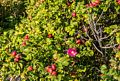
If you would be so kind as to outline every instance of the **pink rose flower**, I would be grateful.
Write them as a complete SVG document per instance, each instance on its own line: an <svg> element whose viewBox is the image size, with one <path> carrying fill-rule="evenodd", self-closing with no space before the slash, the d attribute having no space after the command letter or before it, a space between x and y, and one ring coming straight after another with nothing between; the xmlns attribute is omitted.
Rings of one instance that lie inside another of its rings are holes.
<svg viewBox="0 0 120 81"><path fill-rule="evenodd" d="M77 52L75 48L70 48L67 50L67 54L72 57L75 57L77 54Z"/></svg>

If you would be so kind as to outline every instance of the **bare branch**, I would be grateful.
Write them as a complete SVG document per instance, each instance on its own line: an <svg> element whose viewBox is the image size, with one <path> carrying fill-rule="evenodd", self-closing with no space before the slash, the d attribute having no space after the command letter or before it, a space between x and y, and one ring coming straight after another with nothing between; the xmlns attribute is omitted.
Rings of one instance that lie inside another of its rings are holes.
<svg viewBox="0 0 120 81"><path fill-rule="evenodd" d="M94 21L93 17L91 15L91 19L93 24L93 26L92 30L93 28L94 38L95 36L98 42L100 47L102 47L102 44L100 39L99 41L100 35L99 37L99 33L96 28L96 23Z"/></svg>
<svg viewBox="0 0 120 81"><path fill-rule="evenodd" d="M103 52L97 48L97 47L93 42L93 45L97 51L103 55Z"/></svg>
<svg viewBox="0 0 120 81"><path fill-rule="evenodd" d="M99 20L100 20L103 14L103 10L102 12L95 24L97 24Z"/></svg>
<svg viewBox="0 0 120 81"><path fill-rule="evenodd" d="M93 45L97 51L103 55L103 52L99 50L95 44L93 42ZM89 35L87 31L86 33L87 35L90 40L92 40L92 39ZM83 27L85 28L84 24Z"/></svg>
<svg viewBox="0 0 120 81"><path fill-rule="evenodd" d="M102 29L103 28L99 27L99 37L102 38L103 32L102 33Z"/></svg>
<svg viewBox="0 0 120 81"><path fill-rule="evenodd" d="M90 13L89 16L90 14L89 22L90 20L89 25L94 37L95 37L95 40L98 40L95 33L94 28L94 27L91 23L92 19L91 21L92 17Z"/></svg>
<svg viewBox="0 0 120 81"><path fill-rule="evenodd" d="M94 31L97 35L100 33L97 31L96 24L94 18L93 14L94 15L93 13L91 16L91 17L93 25ZM99 38L98 36L96 37Z"/></svg>
<svg viewBox="0 0 120 81"><path fill-rule="evenodd" d="M112 46L101 47L101 48L106 49L114 48L119 44L116 44Z"/></svg>

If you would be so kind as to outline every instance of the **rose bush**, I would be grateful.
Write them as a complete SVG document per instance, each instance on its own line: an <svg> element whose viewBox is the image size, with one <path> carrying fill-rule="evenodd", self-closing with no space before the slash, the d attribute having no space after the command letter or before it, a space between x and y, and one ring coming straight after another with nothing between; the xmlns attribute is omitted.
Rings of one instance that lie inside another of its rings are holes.
<svg viewBox="0 0 120 81"><path fill-rule="evenodd" d="M42 81L71 81L73 80L78 81L82 80L84 81L88 80L93 81L101 80L105 80L109 77L103 77L99 74L104 74L103 71L104 69L101 68L103 64L111 68L114 68L110 65L109 60L117 57L112 57L119 51L117 47L120 43L120 8L119 1L114 0L92 0L90 1L78 0L30 0L25 0L27 17L23 16L21 18L21 22L16 24L14 29L8 30L3 32L0 36L0 79L4 81L8 78L12 78L15 79L18 75L22 81L30 80L28 81L37 81L35 80ZM119 63L119 60L114 62Z"/></svg>

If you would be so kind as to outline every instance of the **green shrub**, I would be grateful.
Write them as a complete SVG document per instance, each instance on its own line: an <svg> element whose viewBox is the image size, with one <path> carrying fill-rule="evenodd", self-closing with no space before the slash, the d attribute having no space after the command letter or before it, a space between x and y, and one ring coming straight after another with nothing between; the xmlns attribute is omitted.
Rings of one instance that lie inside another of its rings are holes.
<svg viewBox="0 0 120 81"><path fill-rule="evenodd" d="M101 73L100 68L102 64L108 64L109 60L118 50L113 51L120 42L118 34L120 34L120 28L118 19L120 8L119 4L112 0L101 1L94 6L92 2L81 0L77 1L73 0L69 1L63 0L30 0L26 2L27 7L25 7L27 15L27 17L20 17L22 18L21 22L16 24L14 29L8 31L4 31L0 36L0 72L1 80L5 80L9 77L13 79L19 75L22 81L28 81L26 80L35 81L35 80L42 81L52 81L50 80L57 81L73 81L73 80L77 81L82 80L84 81L89 80L91 81L103 79L98 75ZM56 69L52 73L51 67L52 63L56 65ZM98 1L100 0L95 0Z"/></svg>

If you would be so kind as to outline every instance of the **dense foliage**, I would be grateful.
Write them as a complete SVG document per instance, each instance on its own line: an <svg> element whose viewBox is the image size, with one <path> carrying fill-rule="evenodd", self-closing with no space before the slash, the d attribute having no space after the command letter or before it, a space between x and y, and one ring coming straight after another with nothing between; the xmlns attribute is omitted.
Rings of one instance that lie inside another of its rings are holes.
<svg viewBox="0 0 120 81"><path fill-rule="evenodd" d="M0 2L0 6L1 6L0 10L5 10L7 15L1 13L0 32L0 80L9 80L20 79L23 81L81 81L120 81L120 0L23 0L25 1L19 0L14 0L10 3L11 0L3 0L3 2ZM8 9L8 4L9 4L10 9L6 10L6 6Z"/></svg>

